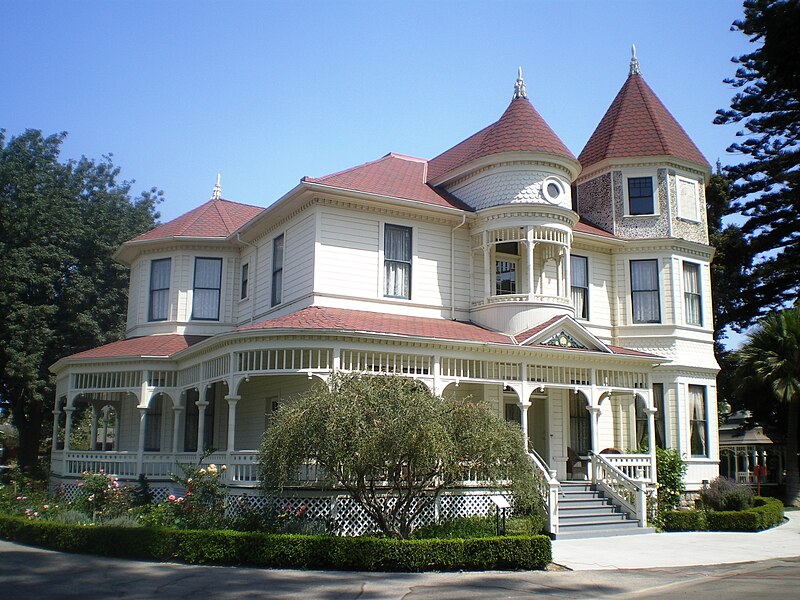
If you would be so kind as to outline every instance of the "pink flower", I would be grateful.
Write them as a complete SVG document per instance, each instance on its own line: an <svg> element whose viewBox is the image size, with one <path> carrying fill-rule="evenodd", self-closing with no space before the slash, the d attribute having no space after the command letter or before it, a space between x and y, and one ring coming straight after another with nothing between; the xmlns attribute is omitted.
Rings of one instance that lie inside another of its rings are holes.
<svg viewBox="0 0 800 600"><path fill-rule="evenodd" d="M173 496L172 494L168 496L168 501L173 502L177 499L176 498L174 494Z"/></svg>
<svg viewBox="0 0 800 600"><path fill-rule="evenodd" d="M44 504L46 505L43 505L43 509L45 510L49 509L49 505L48 504Z"/></svg>
<svg viewBox="0 0 800 600"><path fill-rule="evenodd" d="M100 468L99 471L100 474L104 474L105 472L103 468Z"/></svg>
<svg viewBox="0 0 800 600"><path fill-rule="evenodd" d="M25 509L24 514L25 515L29 515L31 514L31 510L29 509Z"/></svg>

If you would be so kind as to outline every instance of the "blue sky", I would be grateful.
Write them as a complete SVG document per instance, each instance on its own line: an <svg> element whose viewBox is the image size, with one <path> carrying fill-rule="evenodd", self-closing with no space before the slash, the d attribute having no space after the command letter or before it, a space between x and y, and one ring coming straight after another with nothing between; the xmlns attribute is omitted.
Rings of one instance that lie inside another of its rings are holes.
<svg viewBox="0 0 800 600"><path fill-rule="evenodd" d="M165 191L161 220L170 220L209 198L217 171L222 174L223 198L267 207L296 185L303 175L319 176L371 160L393 151L430 159L498 118L510 102L517 66L522 65L530 100L574 154L578 154L627 76L631 42L636 43L643 76L712 163L735 161L724 152L734 138L735 128L712 125L715 110L727 106L733 90L721 81L734 73L730 58L750 50L745 36L728 28L741 14L741 0L689 1L578 1L278 2L89 2L28 2L6 0L0 4L4 49L1 58L4 85L0 100L0 125L12 136L32 127L48 133L68 131L63 157L113 155L125 179L136 179L135 191L155 186Z"/></svg>

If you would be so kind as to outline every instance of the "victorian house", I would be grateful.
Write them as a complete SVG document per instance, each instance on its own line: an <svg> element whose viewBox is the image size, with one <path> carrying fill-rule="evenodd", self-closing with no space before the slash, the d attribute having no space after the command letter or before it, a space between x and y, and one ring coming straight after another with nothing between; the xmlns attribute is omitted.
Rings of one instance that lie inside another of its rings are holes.
<svg viewBox="0 0 800 600"><path fill-rule="evenodd" d="M511 101L498 120L430 160L391 153L351 169L316 178L306 178L266 209L224 200L217 185L209 202L122 245L114 258L131 269L126 339L61 359L51 369L58 379L54 421L53 482L69 487L86 470L100 469L133 480L143 473L156 489L178 462L192 462L206 446L216 450L207 460L228 465L225 481L234 494L257 486L256 451L273 414L281 405L336 371L393 373L418 379L438 394L468 395L486 400L503 418L519 422L535 470L548 485L549 530L556 535L570 525L564 497L573 480L605 494L642 526L641 495L654 488L656 446L676 448L688 463L687 488L694 491L718 474L718 436L709 265L714 251L708 244L704 188L711 171L708 162L643 79L634 56L625 82L577 159L530 104L520 71ZM90 447L71 448L71 431L78 413L91 414ZM480 482L464 482L464 490L478 489Z"/></svg>

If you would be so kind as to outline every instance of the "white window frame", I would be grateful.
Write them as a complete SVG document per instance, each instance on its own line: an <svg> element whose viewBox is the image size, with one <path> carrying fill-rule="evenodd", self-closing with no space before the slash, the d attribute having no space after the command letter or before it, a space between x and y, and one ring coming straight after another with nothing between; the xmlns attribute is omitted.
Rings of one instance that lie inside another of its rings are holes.
<svg viewBox="0 0 800 600"><path fill-rule="evenodd" d="M250 294L250 261L242 263L240 270L240 278L239 282L240 300L245 300L249 298Z"/></svg>
<svg viewBox="0 0 800 600"><path fill-rule="evenodd" d="M280 305L283 300L284 267L285 263L286 247L286 242L285 233L281 233L273 238L272 243L271 272L270 302L270 306L273 307ZM276 251L278 240L281 242L280 265L276 266ZM279 281L279 285L275 284Z"/></svg>
<svg viewBox="0 0 800 600"><path fill-rule="evenodd" d="M702 327L704 322L703 307L703 271L702 264L684 260L682 263L681 275L683 292L683 308L684 324L695 327ZM697 269L697 292L690 292L686 284L686 280L687 266ZM697 307L698 322L690 322L688 306L691 297L693 301L696 297Z"/></svg>
<svg viewBox="0 0 800 600"><path fill-rule="evenodd" d="M590 266L589 258L587 256L571 254L570 257L570 262L574 259L581 259L585 261L586 269L586 286L575 286L573 281L576 271L570 263L570 291L573 302L575 304L572 294L572 290L576 287L585 290L585 300L586 316L579 316L579 311L577 305L574 306L575 312L575 319L589 321L591 315L590 308L590 289L591 285Z"/></svg>
<svg viewBox="0 0 800 600"><path fill-rule="evenodd" d="M148 313L147 318L148 322L161 322L169 319L170 305L170 294L172 278L172 262L171 257L164 257L150 260L150 268L148 292ZM155 263L162 263L167 261L169 265L168 284L166 288L153 288L153 278L154 272L153 268ZM154 317L153 308L153 304L154 292L166 292L167 299L166 304L166 314L162 317Z"/></svg>
<svg viewBox="0 0 800 600"><path fill-rule="evenodd" d="M622 192L624 200L624 216L636 218L641 217L651 217L659 215L658 178L657 171L649 170L642 170L640 171L627 171L623 172ZM652 182L653 206L653 213L632 214L630 209L629 188L629 179L645 178L649 177Z"/></svg>
<svg viewBox="0 0 800 600"><path fill-rule="evenodd" d="M383 298L394 300L410 300L412 296L412 287L414 279L414 259L415 235L414 228L408 225L397 223L382 222L381 239L381 256L382 260L381 279L381 294ZM409 237L410 253L409 260L387 257L387 238L386 233L388 228L396 228L402 230L407 231ZM390 294L388 288L387 267L390 263L407 264L408 268L407 295L398 295Z"/></svg>
<svg viewBox="0 0 800 600"><path fill-rule="evenodd" d="M696 223L700 222L700 207L699 182L693 179L681 176L676 176L677 213L679 218ZM686 208L681 199L681 184L690 184L693 188L693 203L694 213L693 215L686 212Z"/></svg>
<svg viewBox="0 0 800 600"><path fill-rule="evenodd" d="M710 440L711 428L709 410L709 386L701 383L687 383L686 388L686 394L688 411L689 439L689 455L695 459L711 458L711 449ZM705 452L701 454L695 454L693 446L693 437L696 423L703 423L704 448ZM692 401L692 388L701 388L703 396L703 419L695 419L694 405Z"/></svg>
<svg viewBox="0 0 800 600"><path fill-rule="evenodd" d="M638 259L630 259L628 262L628 272L631 307L631 323L638 325L657 325L663 323L663 313L661 299L662 291L660 265L660 261L656 258L642 258ZM637 321L635 317L636 313L634 295L637 293L652 293L654 290L657 294L658 302L658 320L650 321ZM633 263L654 262L656 266L656 282L657 286L655 290L650 289L646 290L634 290L633 273Z"/></svg>
<svg viewBox="0 0 800 600"><path fill-rule="evenodd" d="M192 311L191 320L196 321L220 321L222 309L222 295L224 267L224 259L220 257L208 256L197 256L194 260L193 291L192 294ZM220 273L218 287L197 287L197 270L199 261L213 261L218 263ZM208 290L217 290L217 305L215 317L200 317L196 316L197 289Z"/></svg>

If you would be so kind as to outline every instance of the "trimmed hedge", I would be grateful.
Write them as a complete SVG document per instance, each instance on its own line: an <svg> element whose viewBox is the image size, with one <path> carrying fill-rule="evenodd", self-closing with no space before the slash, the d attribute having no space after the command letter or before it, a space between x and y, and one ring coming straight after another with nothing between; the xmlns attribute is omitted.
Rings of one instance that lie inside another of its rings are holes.
<svg viewBox="0 0 800 600"><path fill-rule="evenodd" d="M781 501L773 498L755 497L753 507L740 511L672 511L665 514L665 520L664 529L668 531L690 531L697 530L720 531L759 531L779 524L783 519L783 505Z"/></svg>
<svg viewBox="0 0 800 600"><path fill-rule="evenodd" d="M192 564L245 565L278 568L337 569L372 571L479 570L542 569L551 561L551 542L547 536L522 536L467 539L439 539L405 540L363 537L337 537L269 534L228 531L192 531L152 528L121 528L76 525L42 521L30 521L24 518L0 515L0 538L63 551L145 560L175 560Z"/></svg>

